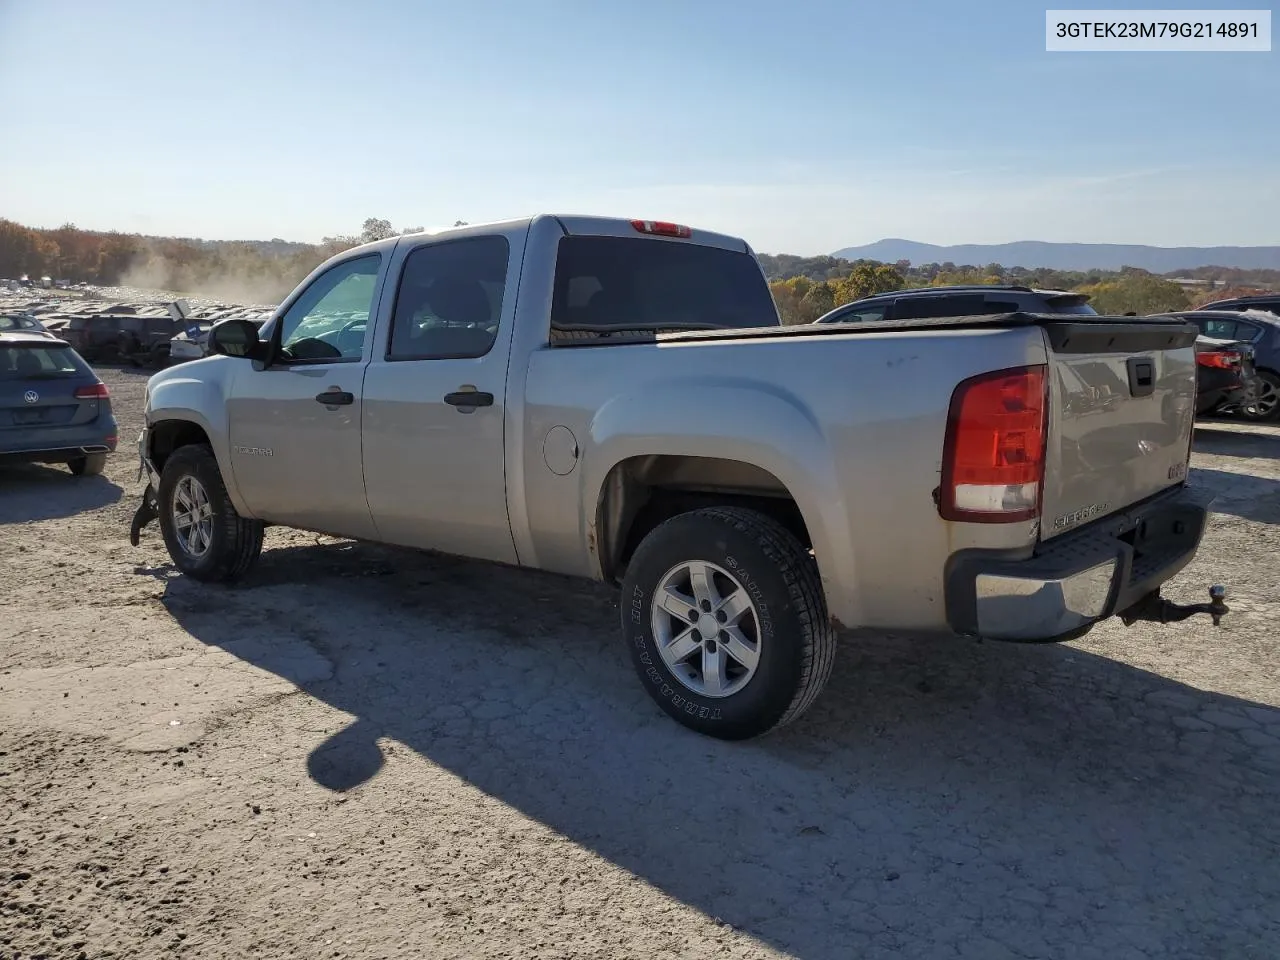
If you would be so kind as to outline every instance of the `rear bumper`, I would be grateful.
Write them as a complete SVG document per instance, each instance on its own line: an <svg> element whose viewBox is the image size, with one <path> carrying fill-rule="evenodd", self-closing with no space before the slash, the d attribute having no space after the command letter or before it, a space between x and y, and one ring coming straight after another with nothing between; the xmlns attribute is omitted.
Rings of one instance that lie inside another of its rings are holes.
<svg viewBox="0 0 1280 960"><path fill-rule="evenodd" d="M112 453L117 447L117 426L112 417L106 425L97 421L84 427L21 431L29 435L20 438L0 436L0 461L21 462L63 462L93 453Z"/></svg>
<svg viewBox="0 0 1280 960"><path fill-rule="evenodd" d="M1251 402L1256 388L1257 380L1256 376L1235 370L1206 370L1202 371L1197 382L1196 413L1204 413L1223 404L1242 405Z"/></svg>
<svg viewBox="0 0 1280 960"><path fill-rule="evenodd" d="M1180 572L1194 557L1204 531L1212 496L1187 486L1160 494L1127 510L1040 545L1032 556L1021 560L984 550L961 551L949 559L946 578L946 603L949 626L959 634L995 639L1030 642L1066 640L1085 632L1092 624L1125 610Z"/></svg>

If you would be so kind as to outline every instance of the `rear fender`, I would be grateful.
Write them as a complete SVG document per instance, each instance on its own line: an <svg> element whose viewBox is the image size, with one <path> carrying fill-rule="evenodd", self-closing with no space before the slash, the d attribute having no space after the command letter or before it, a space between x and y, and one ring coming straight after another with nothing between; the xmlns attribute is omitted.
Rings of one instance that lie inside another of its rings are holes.
<svg viewBox="0 0 1280 960"><path fill-rule="evenodd" d="M621 394L603 405L593 418L581 475L582 537L591 568L603 577L603 564L593 532L605 482L615 466L632 457L659 455L701 457L741 461L768 471L784 485L800 511L811 538L831 615L846 624L858 623L860 607L846 496L838 483L831 442L812 413L799 398L776 385L730 377L701 377L695 380L646 381L644 394Z"/></svg>

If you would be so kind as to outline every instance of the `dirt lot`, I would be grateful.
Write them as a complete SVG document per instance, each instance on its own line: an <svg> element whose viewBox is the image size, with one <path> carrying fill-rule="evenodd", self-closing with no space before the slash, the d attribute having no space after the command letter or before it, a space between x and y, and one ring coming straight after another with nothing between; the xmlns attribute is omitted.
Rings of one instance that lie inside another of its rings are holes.
<svg viewBox="0 0 1280 960"><path fill-rule="evenodd" d="M1193 477L1222 495L1200 558L1170 591L1176 600L1200 600L1209 581L1226 582L1234 612L1220 630L1201 618L1179 627L1105 625L1073 645L1032 647L878 636L848 638L825 696L803 721L775 736L737 746L696 737L667 720L644 696L617 641L611 592L564 579L272 530L259 571L238 589L207 588L174 577L154 526L135 550L126 535L139 486L129 442L139 431L144 375L107 369L125 440L105 478L76 480L60 468L0 468L0 958L99 958L748 957L1059 958L1273 958L1280 955L1280 643L1274 627L1280 584L1280 429L1217 426L1199 431Z"/></svg>

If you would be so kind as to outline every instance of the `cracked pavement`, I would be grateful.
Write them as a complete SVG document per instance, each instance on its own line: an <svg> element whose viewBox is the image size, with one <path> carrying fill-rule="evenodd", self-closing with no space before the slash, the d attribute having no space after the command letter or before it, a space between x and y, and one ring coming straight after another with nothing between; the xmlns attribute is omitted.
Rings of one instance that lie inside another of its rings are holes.
<svg viewBox="0 0 1280 960"><path fill-rule="evenodd" d="M1071 645L1025 646L865 634L845 637L828 690L801 722L745 745L702 739L667 720L641 691L617 638L615 595L597 584L272 529L260 569L240 588L209 588L174 577L154 526L135 551L126 530L139 491L129 441L139 429L144 374L107 368L125 443L103 479L77 480L55 467L0 468L0 958L568 957L1025 958L1270 958L1280 955L1280 692L1274 619L1280 580L1280 429L1211 423L1198 431L1192 477L1220 494L1200 556L1168 592L1177 601L1201 600L1207 583L1226 582L1232 613L1217 630L1204 618L1169 627L1107 623Z"/></svg>

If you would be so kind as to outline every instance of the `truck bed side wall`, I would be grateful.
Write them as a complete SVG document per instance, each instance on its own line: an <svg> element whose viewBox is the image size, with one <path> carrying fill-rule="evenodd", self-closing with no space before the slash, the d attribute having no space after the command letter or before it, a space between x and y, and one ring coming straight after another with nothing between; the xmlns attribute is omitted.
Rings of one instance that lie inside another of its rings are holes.
<svg viewBox="0 0 1280 960"><path fill-rule="evenodd" d="M1038 327L1014 329L948 330L804 338L530 349L523 363L513 356L512 372L526 368L520 426L520 460L508 460L512 495L524 499L512 512L522 562L569 574L600 577L607 565L598 528L602 488L618 463L657 455L710 458L751 464L776 478L799 507L821 571L831 614L843 623L891 628L946 629L942 575L947 557L960 548L985 547L1030 552L1038 532L1034 521L1009 524L958 524L941 521L932 496L939 482L947 413L952 392L960 380L985 371L1046 361L1045 342ZM549 468L561 452L545 439L565 427L574 438L578 459L564 476Z"/></svg>

